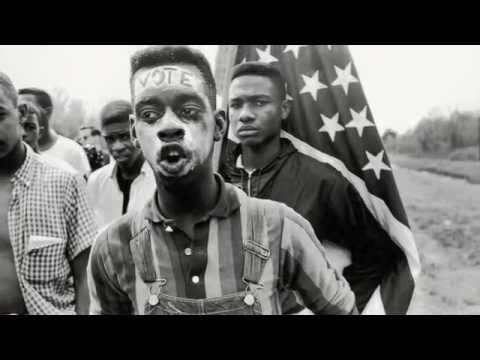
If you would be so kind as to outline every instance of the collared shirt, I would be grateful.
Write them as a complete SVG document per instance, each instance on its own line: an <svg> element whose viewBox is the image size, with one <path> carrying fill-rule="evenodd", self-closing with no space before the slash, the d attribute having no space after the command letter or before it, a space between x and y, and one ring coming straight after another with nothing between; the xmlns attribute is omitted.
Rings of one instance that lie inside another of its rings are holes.
<svg viewBox="0 0 480 360"><path fill-rule="evenodd" d="M120 189L117 179L118 166L115 161L93 173L88 180L87 190L89 202L93 209L95 214L95 219L100 229L105 227L122 216L123 198L123 194ZM142 209L152 197L156 188L156 184L153 172L149 164L145 162L138 177L132 182L130 190L130 195L127 213Z"/></svg>
<svg viewBox="0 0 480 360"><path fill-rule="evenodd" d="M147 286L141 279L135 265L130 248L131 240L146 233L152 237L153 261L159 272L167 281L162 291L167 295L183 298L198 299L213 299L245 291L245 285L242 279L243 271L243 238L245 230L246 195L226 183L218 175L217 180L220 185L220 196L217 204L207 217L194 226L194 237L190 238L178 228L173 220L166 219L161 213L154 197L143 211L127 215L107 228L97 239L92 251L87 273L91 295L91 314L143 314L149 293ZM345 280L329 266L323 249L317 240L309 223L291 209L281 204L268 201L251 199L259 206L265 206L264 230L268 237L271 256L266 265L261 280L264 287L258 296L264 314L277 314L281 312L278 293L287 287L298 291L306 305L315 313L350 313L354 308L354 296Z"/></svg>
<svg viewBox="0 0 480 360"><path fill-rule="evenodd" d="M87 203L84 181L79 177L48 165L27 146L27 153L25 162L12 178L13 188L12 199L8 214L9 229L17 274L28 313L34 315L74 314L75 306L75 294L71 263L80 253L90 248L96 234L96 228L91 210Z"/></svg>

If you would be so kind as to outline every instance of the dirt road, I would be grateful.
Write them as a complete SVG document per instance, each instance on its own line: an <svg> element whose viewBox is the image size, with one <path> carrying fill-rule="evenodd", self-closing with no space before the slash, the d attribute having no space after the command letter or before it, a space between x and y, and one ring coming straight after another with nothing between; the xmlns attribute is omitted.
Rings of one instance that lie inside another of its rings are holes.
<svg viewBox="0 0 480 360"><path fill-rule="evenodd" d="M395 168L394 172L420 253L423 271L418 283L410 314L437 314L441 315L480 314L480 185L469 184L464 181L428 173L419 172L407 169Z"/></svg>

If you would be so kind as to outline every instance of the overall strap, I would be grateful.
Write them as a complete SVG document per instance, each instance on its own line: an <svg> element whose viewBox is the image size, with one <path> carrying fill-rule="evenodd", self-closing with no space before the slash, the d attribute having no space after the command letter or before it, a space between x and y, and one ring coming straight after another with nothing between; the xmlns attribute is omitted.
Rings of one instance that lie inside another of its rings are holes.
<svg viewBox="0 0 480 360"><path fill-rule="evenodd" d="M242 209L247 213L242 217L245 219L246 231L242 232L245 234L243 241L244 243L244 267L243 280L247 283L261 286L260 281L266 264L270 257L269 243L265 225L266 214L263 202L248 197L243 193L240 198L242 205Z"/></svg>
<svg viewBox="0 0 480 360"><path fill-rule="evenodd" d="M130 239L130 247L135 266L138 271L140 276L145 283L152 283L157 281L158 277L155 270L152 247L150 232L150 225L146 219L137 214L132 221Z"/></svg>

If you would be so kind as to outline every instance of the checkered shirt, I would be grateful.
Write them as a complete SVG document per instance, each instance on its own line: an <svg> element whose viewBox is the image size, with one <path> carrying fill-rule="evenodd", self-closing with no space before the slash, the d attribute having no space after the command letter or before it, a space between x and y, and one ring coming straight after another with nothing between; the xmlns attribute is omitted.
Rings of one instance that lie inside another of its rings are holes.
<svg viewBox="0 0 480 360"><path fill-rule="evenodd" d="M12 200L8 214L8 222L16 269L20 285L29 315L58 315L75 313L75 299L74 280L70 263L78 255L92 246L97 230L93 217L93 213L87 203L85 185L84 181L79 177L48 165L26 145L27 153L25 162L12 178L13 188Z"/></svg>

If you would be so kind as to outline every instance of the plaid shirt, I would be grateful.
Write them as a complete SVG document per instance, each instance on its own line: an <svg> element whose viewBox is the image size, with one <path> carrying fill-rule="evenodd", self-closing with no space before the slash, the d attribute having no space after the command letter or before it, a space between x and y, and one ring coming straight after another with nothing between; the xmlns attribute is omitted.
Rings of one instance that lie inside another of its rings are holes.
<svg viewBox="0 0 480 360"><path fill-rule="evenodd" d="M163 292L171 296L194 299L213 299L245 291L245 284L242 280L243 270L243 242L246 232L244 210L246 195L217 177L220 187L220 198L214 210L204 219L194 226L194 239L190 238L176 226L174 221L165 218L160 212L155 197L143 211L125 216L111 225L101 234L93 246L87 273L91 297L90 314L144 314L144 309L150 291L141 279L133 261L130 245L131 240L145 233L145 220L151 224L151 231L154 262L167 282ZM281 314L279 291L288 288L298 291L306 305L315 313L338 314L349 314L355 307L355 298L346 281L327 262L324 250L318 241L309 223L291 209L282 204L269 201L253 199L259 205L266 206L266 216L264 220L264 236L268 234L271 257L267 263L261 279L264 286L259 299L264 314Z"/></svg>
<svg viewBox="0 0 480 360"><path fill-rule="evenodd" d="M96 226L93 219L93 214L87 203L84 181L79 177L48 165L26 145L27 153L25 162L12 178L13 188L12 200L8 213L8 222L16 269L25 304L30 315L45 315L74 314L75 306L75 295L73 277L70 262L79 254L90 247L96 234Z"/></svg>

